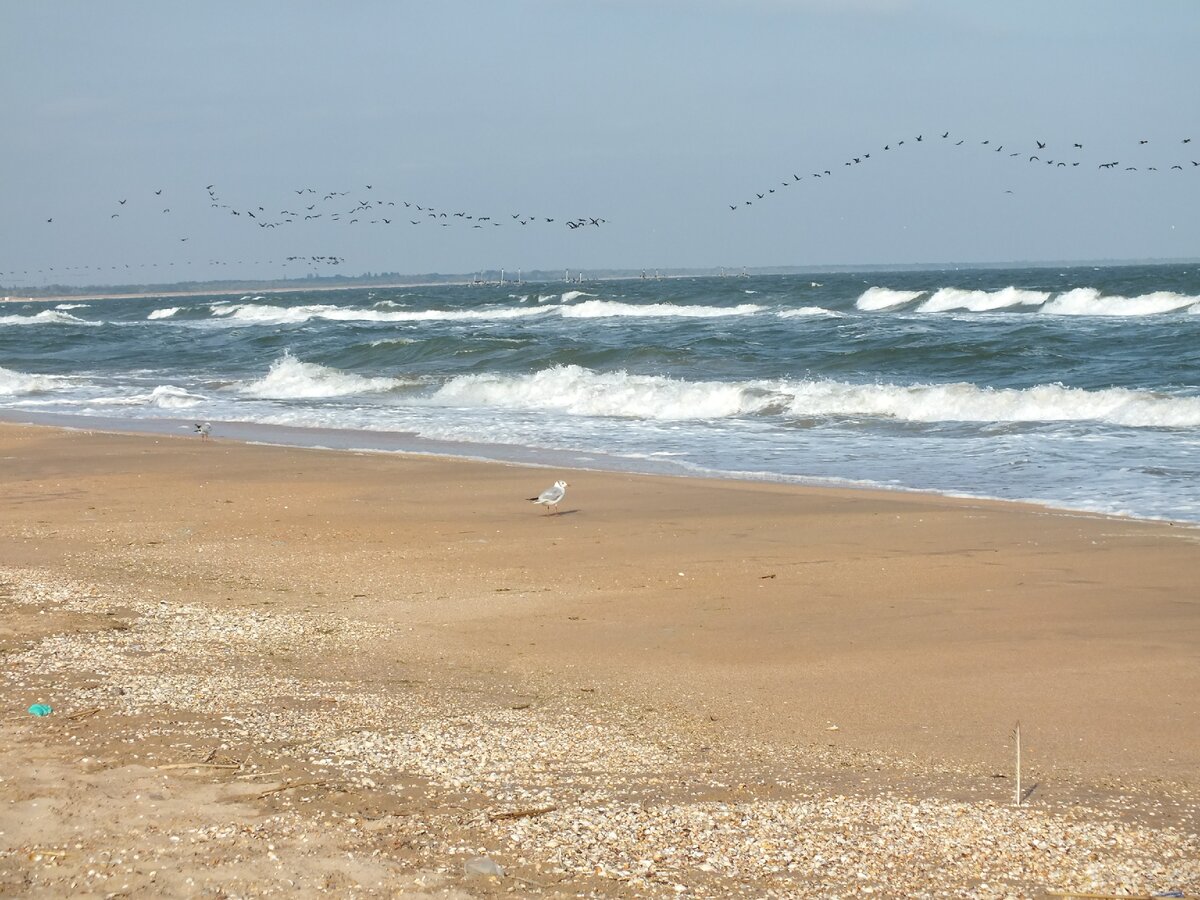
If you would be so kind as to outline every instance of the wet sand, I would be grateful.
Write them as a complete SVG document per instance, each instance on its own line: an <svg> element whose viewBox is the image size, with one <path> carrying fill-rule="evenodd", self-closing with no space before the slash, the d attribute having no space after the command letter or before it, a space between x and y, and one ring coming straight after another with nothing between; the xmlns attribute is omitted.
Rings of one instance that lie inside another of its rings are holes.
<svg viewBox="0 0 1200 900"><path fill-rule="evenodd" d="M1197 796L1200 742L1200 529L922 495L558 470L384 454L360 454L1 425L0 642L6 671L0 859L0 894L88 891L269 893L289 886L362 894L675 896L823 896L844 894L1034 896L1046 888L1103 891L1200 890ZM503 880L464 876L462 861L482 850L509 870ZM526 501L560 476L571 483L559 516ZM1022 722L1024 806L1014 810L1013 724ZM100 802L144 817L81 816ZM35 701L56 707L44 720L24 712ZM101 862L101 845L119 848L121 863Z"/></svg>

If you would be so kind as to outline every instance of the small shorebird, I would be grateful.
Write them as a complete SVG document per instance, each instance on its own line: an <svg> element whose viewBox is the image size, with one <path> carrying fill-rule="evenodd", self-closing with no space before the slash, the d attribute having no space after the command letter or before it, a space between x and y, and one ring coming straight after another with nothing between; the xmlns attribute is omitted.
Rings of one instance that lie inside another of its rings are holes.
<svg viewBox="0 0 1200 900"><path fill-rule="evenodd" d="M207 440L210 436L212 428L211 423L207 422L202 423L196 423L194 426L194 431L201 436L201 440Z"/></svg>
<svg viewBox="0 0 1200 900"><path fill-rule="evenodd" d="M559 503L564 499L568 482L561 480L555 482L553 486L542 492L539 496L527 499L534 503L544 505L549 510L552 506L556 515Z"/></svg>

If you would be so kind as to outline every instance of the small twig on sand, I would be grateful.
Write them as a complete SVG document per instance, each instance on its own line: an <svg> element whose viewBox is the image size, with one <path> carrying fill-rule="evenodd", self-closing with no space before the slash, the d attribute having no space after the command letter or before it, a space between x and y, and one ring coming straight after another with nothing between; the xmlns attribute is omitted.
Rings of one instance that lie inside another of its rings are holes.
<svg viewBox="0 0 1200 900"><path fill-rule="evenodd" d="M32 849L28 853L30 860L35 856L46 856L58 858L64 858L69 854L65 851L59 851L37 848Z"/></svg>
<svg viewBox="0 0 1200 900"><path fill-rule="evenodd" d="M230 770L236 770L242 768L241 764L225 764L202 762L187 762L183 763L174 763L155 767L159 770L170 770L196 768L204 768Z"/></svg>
<svg viewBox="0 0 1200 900"><path fill-rule="evenodd" d="M100 712L102 708L98 707L91 708L76 712L65 717L71 721L79 721L90 717Z"/></svg>
<svg viewBox="0 0 1200 900"><path fill-rule="evenodd" d="M488 819L493 822L497 821L508 820L539 816L557 810L558 806L550 806L493 813L488 813Z"/></svg>
<svg viewBox="0 0 1200 900"><path fill-rule="evenodd" d="M262 799L268 796L281 792L302 787L320 786L328 784L328 780L316 780L308 781L296 782L271 789L263 792L258 795L258 799Z"/></svg>
<svg viewBox="0 0 1200 900"><path fill-rule="evenodd" d="M1019 720L1015 725L1012 732L1012 736L1015 742L1016 777L1015 784L1015 806L1019 807L1022 801L1021 784L1021 729Z"/></svg>
<svg viewBox="0 0 1200 900"><path fill-rule="evenodd" d="M514 880L525 884L543 889L548 889L551 885L548 883L543 883L535 880L513 875L509 876Z"/></svg>
<svg viewBox="0 0 1200 900"><path fill-rule="evenodd" d="M276 771L264 772L258 772L243 774L235 776L238 779L249 779L272 776L282 774L283 770L274 770Z"/></svg>

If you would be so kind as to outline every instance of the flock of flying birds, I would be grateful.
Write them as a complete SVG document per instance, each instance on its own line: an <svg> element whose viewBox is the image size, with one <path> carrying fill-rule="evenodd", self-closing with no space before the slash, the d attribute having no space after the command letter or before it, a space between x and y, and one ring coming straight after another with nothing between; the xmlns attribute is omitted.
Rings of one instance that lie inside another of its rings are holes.
<svg viewBox="0 0 1200 900"><path fill-rule="evenodd" d="M240 210L230 204L221 202L215 191L215 186L210 184L206 188L212 208L226 210L234 216L245 215L263 229L283 227L294 223L325 219L350 225L361 223L389 225L406 220L411 227L426 224L448 227L458 224L476 229L508 225L552 224L559 221L572 230L588 226L599 227L607 222L604 218L584 216L564 220L527 213L512 213L508 218L479 215L462 210L453 212L406 200L397 201L375 197L373 184L366 184L363 191L319 191L311 186L293 189L299 200L290 204L300 208L280 210L277 214L269 213L264 206L243 205ZM360 199L344 202L354 192ZM353 202L352 206L344 208L347 202Z"/></svg>
<svg viewBox="0 0 1200 900"><path fill-rule="evenodd" d="M323 219L350 225L361 223L389 225L406 221L413 226L427 224L448 227L458 224L476 229L499 227L509 224L528 225L560 223L571 230L605 225L608 220L600 217L580 216L565 219L520 212L504 216L480 215L465 211L450 211L408 200L397 201L373 196L373 185L367 183L362 191L320 191L311 187L293 189L298 199L289 203L297 209L286 208L276 211L256 202L230 204L218 195L215 183L205 186L210 208L224 211L235 217L241 217L263 229L274 229L297 223ZM109 219L121 219L129 198L117 199ZM164 189L160 188L153 191L154 197L161 198ZM171 207L162 207L160 215L171 214ZM55 218L51 216L44 221L53 225ZM356 194L358 199L342 200ZM179 237L180 242L186 242L189 237Z"/></svg>
<svg viewBox="0 0 1200 900"><path fill-rule="evenodd" d="M504 227L561 225L572 232L602 227L609 221L599 216L575 216L568 218L520 212L500 216L484 215L465 210L450 210L410 200L385 199L377 195L373 184L365 184L361 190L319 190L313 187L292 188L295 197L279 210L280 204L255 201L232 203L219 194L215 183L205 186L208 208L263 230L293 228L320 221L345 225L455 227L483 230ZM171 216L172 208L163 200L164 188L156 188L149 202L149 194L129 206L130 196L118 198L106 214L108 221L116 225L123 215L145 215L147 208L156 216ZM289 264L304 264L314 269L343 264L344 257L333 255L290 255L283 262ZM60 267L59 273L78 274L93 271L120 271L133 268L146 269L147 264L111 266L82 266ZM0 272L0 276L28 276L29 271ZM255 265L277 265L274 260L254 260ZM228 261L209 259L208 265L229 265ZM44 219L49 226L56 222L55 215ZM177 242L186 243L191 237L182 235ZM38 274L55 273L51 267ZM175 266L173 261L163 267Z"/></svg>
<svg viewBox="0 0 1200 900"><path fill-rule="evenodd" d="M880 154L897 152L904 148L935 145L941 143L954 147L973 147L1011 158L1023 159L1027 164L1042 164L1057 169L1076 169L1083 164L1084 144L1074 141L1069 148L1055 149L1045 141L1035 140L1031 144L1008 145L989 139L977 141L952 136L950 130L927 137L923 134L885 144L871 152L864 152L841 161L832 168L823 168L805 174L791 173L790 177L754 193L754 197L726 204L730 211L736 211L781 194L779 188L787 188L808 179L830 179L844 171L882 158ZM1131 147L1123 160L1104 161L1097 165L1097 170L1131 172L1184 171L1200 167L1200 161L1184 157L1164 165L1153 165L1146 157L1146 147L1152 143L1149 139L1140 139L1135 147ZM1178 141L1180 146L1191 144L1192 140L1189 136Z"/></svg>
<svg viewBox="0 0 1200 900"><path fill-rule="evenodd" d="M250 227L265 230L302 228L306 223L334 223L347 226L416 226L486 230L502 227L565 227L573 232L604 226L609 221L596 215L565 217L519 212L496 216L465 210L447 209L410 200L381 198L371 183L354 190L321 190L309 186L294 188L285 204L253 201L227 202L213 183L205 187L208 209ZM1070 171L1085 166L1107 172L1181 172L1200 169L1200 163L1185 152L1176 160L1154 162L1152 156L1164 142L1141 139L1121 152L1119 160L1106 157L1097 164L1079 141L1057 148L1042 140L1007 145L998 141L961 138L947 130L939 134L917 134L844 159L828 168L797 172L754 192L754 196L726 206L734 212L789 193L785 190L807 180L828 180L862 165L918 147L940 146L973 149L1035 165ZM126 215L172 216L172 208L159 187L128 206L131 197L114 198L114 205L104 213L110 223ZM283 260L283 265L305 265L313 269L343 264L345 258L335 255L292 255ZM59 271L72 274L140 268L159 268L154 264L62 267ZM1191 137L1167 142L1178 151L1192 143ZM0 277L29 276L29 271L0 272ZM276 265L275 260L254 260L255 265ZM209 259L208 265L230 265L228 261ZM47 216L45 224L54 225L56 216ZM177 240L184 244L191 238L182 235ZM164 262L163 268L176 265Z"/></svg>

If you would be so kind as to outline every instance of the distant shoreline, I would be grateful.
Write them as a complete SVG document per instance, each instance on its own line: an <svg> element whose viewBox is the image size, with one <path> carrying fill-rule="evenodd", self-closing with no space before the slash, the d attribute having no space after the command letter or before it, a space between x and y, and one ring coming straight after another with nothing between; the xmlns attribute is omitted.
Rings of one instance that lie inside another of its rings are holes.
<svg viewBox="0 0 1200 900"><path fill-rule="evenodd" d="M754 277L780 275L817 275L861 273L1066 268L1200 265L1200 258L1185 259L1042 261L1021 261L999 262L837 265L797 266L658 268L653 276L641 274L652 270L599 269L580 281L564 281L555 274L558 270L530 270L528 278L518 282L504 281L504 285L563 283L573 284L633 280L662 280L713 277ZM413 281L395 280L382 282L366 280L326 281L322 279L284 284L273 281L249 282L230 287L227 282L210 282L214 287L156 290L150 284L137 291L96 291L91 293L13 294L0 297L0 303L89 301L112 299L141 299L159 297L226 296L250 293L281 294L320 290L324 291L421 288L443 286L500 286L500 281L489 278L479 281L468 275L449 275L442 279L433 274L428 278ZM485 270L485 275L500 274L498 270Z"/></svg>
<svg viewBox="0 0 1200 900"><path fill-rule="evenodd" d="M424 287L444 285L469 285L473 282L458 281L454 282L433 282L390 284L359 284L258 288L253 287L185 290L82 294L62 294L39 296L7 296L0 298L0 302L15 303L19 302L84 301L209 296L226 296L250 294L280 294L319 290L337 291L342 290L359 290L367 288L390 289Z"/></svg>

